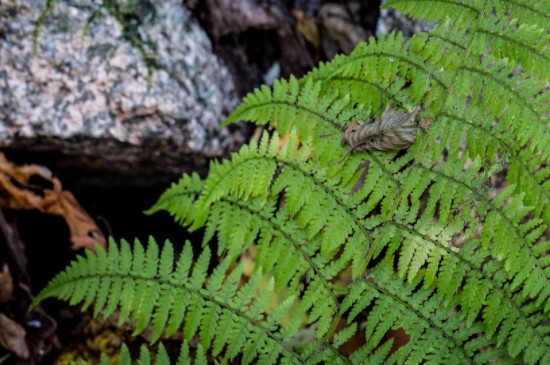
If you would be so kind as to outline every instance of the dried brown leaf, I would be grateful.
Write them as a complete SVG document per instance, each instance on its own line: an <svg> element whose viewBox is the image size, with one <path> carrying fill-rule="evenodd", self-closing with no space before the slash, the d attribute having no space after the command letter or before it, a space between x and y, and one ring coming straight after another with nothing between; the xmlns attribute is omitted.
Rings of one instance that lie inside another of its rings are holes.
<svg viewBox="0 0 550 365"><path fill-rule="evenodd" d="M25 340L26 332L22 326L2 313L0 313L0 345L20 358L24 360L29 359L29 349Z"/></svg>
<svg viewBox="0 0 550 365"><path fill-rule="evenodd" d="M60 181L52 176L51 172L44 167L36 165L26 165L18 166L10 162L0 152L0 206L12 209L37 209L42 212L62 216L69 227L73 244L72 249L87 248L93 249L95 243L105 247L106 239L97 225L92 218L82 207L70 192L62 190ZM32 175L37 175L51 183L53 188L49 189L32 186L29 182Z"/></svg>
<svg viewBox="0 0 550 365"><path fill-rule="evenodd" d="M403 113L394 110L388 105L380 117L376 118L374 122L362 125L358 122L351 123L346 130L342 139L342 146L347 142L350 146L350 153L355 152L371 150L381 151L398 150L407 148L413 143L416 138L418 127L416 117L420 110L420 107L412 112Z"/></svg>
<svg viewBox="0 0 550 365"><path fill-rule="evenodd" d="M307 41L309 41L317 51L320 47L320 35L318 27L315 18L306 17L302 11L297 9L293 9L292 14L295 18L297 27Z"/></svg>
<svg viewBox="0 0 550 365"><path fill-rule="evenodd" d="M2 272L0 272L0 303L4 303L8 301L12 298L13 292L13 280L8 266L5 262L2 268Z"/></svg>

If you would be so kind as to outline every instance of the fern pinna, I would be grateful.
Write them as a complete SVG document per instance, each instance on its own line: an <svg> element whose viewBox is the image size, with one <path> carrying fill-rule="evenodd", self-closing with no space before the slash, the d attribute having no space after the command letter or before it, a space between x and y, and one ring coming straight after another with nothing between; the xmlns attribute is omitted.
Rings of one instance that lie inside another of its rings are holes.
<svg viewBox="0 0 550 365"><path fill-rule="evenodd" d="M264 87L247 96L225 124L243 120L274 127L277 131L245 146L228 161L212 162L207 178L187 174L167 190L150 212L166 210L191 231L204 228L203 250L188 276L191 259L190 245L185 246L175 270L172 266L172 245L165 245L158 261L158 247L151 241L145 253L138 243L132 252L127 244L81 258L50 283L37 300L55 296L89 305L95 300L95 312L107 315L118 307L122 319L129 316L137 322L136 333L152 322L156 339L182 328L186 341L198 337L201 347L184 353L196 353L199 361L218 359L223 362L236 356L242 363L493 363L550 363L550 244L547 231L550 221L550 93L547 88L550 65L550 2L531 0L437 1L391 0L385 4L436 24L434 28L404 41L398 33L360 44L353 53L323 64L302 79L277 80L272 89ZM343 131L355 120L368 121L381 114L387 105L407 113L421 106L417 139L407 151L353 153L336 165L347 149L339 145ZM246 254L255 258L253 274L245 274L236 263ZM219 263L208 270L209 244L215 238ZM410 340L395 347L389 331L403 329ZM140 294L151 289L156 294L146 299ZM144 261L147 271L136 271Z"/></svg>

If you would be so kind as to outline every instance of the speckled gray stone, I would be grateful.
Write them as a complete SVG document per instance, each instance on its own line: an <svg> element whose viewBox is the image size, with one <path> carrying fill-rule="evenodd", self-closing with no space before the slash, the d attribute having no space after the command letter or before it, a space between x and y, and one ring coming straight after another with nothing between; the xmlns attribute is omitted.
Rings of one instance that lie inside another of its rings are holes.
<svg viewBox="0 0 550 365"><path fill-rule="evenodd" d="M46 1L28 0L0 0L0 147L8 151L45 152L56 156L55 167L80 170L89 183L100 183L149 184L172 178L183 171L198 170L204 172L209 158L225 156L245 142L243 127L217 129L224 118L239 102L232 79L224 65L212 52L209 38L180 1L157 1L133 0L113 2L124 10L132 9L132 17L128 18L132 33L125 33L119 21L96 1L61 0L44 19L38 39L38 54L33 52L34 23L44 9ZM128 35L140 37L157 65L164 70L154 70L149 90L147 65L139 49L128 41ZM87 20L97 8L98 13L84 35Z"/></svg>

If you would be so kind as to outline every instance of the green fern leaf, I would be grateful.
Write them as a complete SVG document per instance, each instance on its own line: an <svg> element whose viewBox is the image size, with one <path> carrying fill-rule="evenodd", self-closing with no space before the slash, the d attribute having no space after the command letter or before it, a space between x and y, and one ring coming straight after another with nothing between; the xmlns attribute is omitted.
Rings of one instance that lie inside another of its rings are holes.
<svg viewBox="0 0 550 365"><path fill-rule="evenodd" d="M111 241L110 252L86 253L52 281L36 300L54 296L109 314L119 308L121 321L129 318L138 333L152 321L154 340L182 329L187 343L199 343L194 357L206 363L206 355L224 363L237 356L245 363L511 363L550 363L550 263L547 230L550 219L550 102L547 80L550 4L535 0L439 1L391 0L384 6L393 6L413 16L438 23L429 31L405 39L396 33L360 45L348 56L340 56L310 72L304 79L276 80L272 89L263 87L250 94L224 124L244 120L278 129L270 139L268 133L235 153L229 161L213 162L205 179L186 175L168 189L150 211L166 210L189 231L204 228L203 251L195 263L189 242L174 267L172 246L160 252L152 240L145 251L138 242L132 250L126 241L119 248ZM342 135L354 120L366 125L388 105L397 110L420 108L416 141L404 151L350 151L340 145ZM243 266L236 263L246 254L255 257L251 276L243 281ZM393 340L384 340L396 330L405 332L411 340L392 349ZM366 342L349 355L343 355L344 343L354 336ZM215 241L219 263L207 245Z"/></svg>
<svg viewBox="0 0 550 365"><path fill-rule="evenodd" d="M182 320L185 338L190 339L197 335L201 338L202 348L209 349L213 343L216 354L225 349L226 356L233 357L242 352L254 357L261 357L268 353L273 353L296 364L303 363L303 357L285 342L294 334L296 327L287 327L283 334L281 320L288 315L289 305L281 307L274 318L265 310L273 285L273 279L268 286L272 288L255 297L262 282L259 270L242 289L238 287L242 274L239 268L224 276L231 262L223 260L209 277L213 280L205 284L211 256L209 249L203 251L191 269L191 248L187 242L174 271L155 264L158 260L159 250L154 240L150 239L147 250L136 239L133 250L127 251L127 243L116 253L119 263L131 261L133 266L126 266L126 273L119 265L105 266L107 270L97 271L101 265L91 266L100 258L106 261L111 259L110 254L87 252L85 259L81 256L59 275L38 295L34 305L47 298L61 294L64 299L86 301L80 288L92 278L114 282L113 278L122 277L122 293L114 297L122 315L138 324L133 334L139 334L144 328L144 323L154 322L154 339L158 338L163 326L167 326L167 335L180 327ZM141 263L150 268L154 267L156 272L145 270L138 272L133 265ZM140 362L151 363L148 351L142 350ZM262 339L263 348L250 347L259 335ZM173 247L162 249L160 256L169 257ZM217 331L219 325L225 327L227 331ZM159 274L159 270L164 270L165 277ZM199 351L196 358L203 358ZM228 280L222 286L221 280ZM150 294L153 287L156 293ZM170 310L161 306L170 306ZM157 356L164 356L161 351ZM97 247L99 253L103 248Z"/></svg>
<svg viewBox="0 0 550 365"><path fill-rule="evenodd" d="M480 7L482 1L473 1L453 0L447 1L423 0L388 0L383 6L384 8L393 7L416 19L420 18L424 18L429 21L436 22L447 17L452 14L454 24L466 25L471 21L477 17L482 10Z"/></svg>

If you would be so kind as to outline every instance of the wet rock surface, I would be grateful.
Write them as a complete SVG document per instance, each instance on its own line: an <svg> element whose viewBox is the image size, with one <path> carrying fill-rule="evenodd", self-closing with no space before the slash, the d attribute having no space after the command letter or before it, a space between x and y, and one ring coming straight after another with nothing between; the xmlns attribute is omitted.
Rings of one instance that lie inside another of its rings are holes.
<svg viewBox="0 0 550 365"><path fill-rule="evenodd" d="M218 130L218 126L238 102L233 79L221 61L212 53L210 41L205 33L181 2L133 0L125 2L61 1L45 12L45 1L0 0L0 147L13 157L28 155L35 162L47 161L52 169L72 170L87 184L124 184L147 185L172 180L183 171L206 171L209 158L226 156L246 141L244 126L235 126ZM39 30L34 53L33 46L33 31ZM41 26L36 29L35 24L42 14Z"/></svg>

